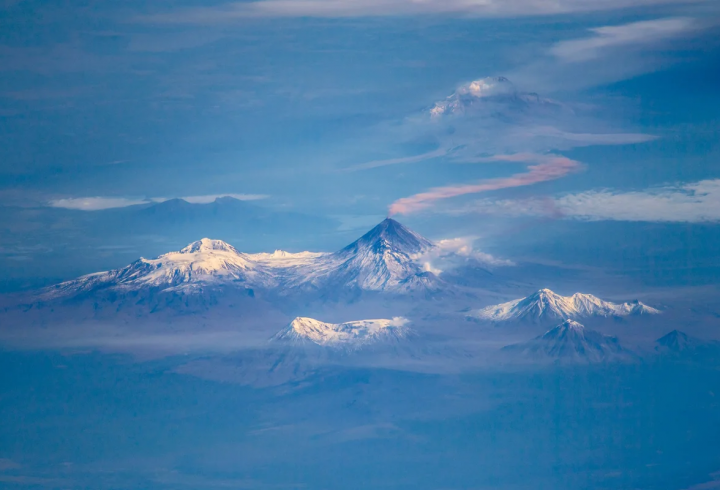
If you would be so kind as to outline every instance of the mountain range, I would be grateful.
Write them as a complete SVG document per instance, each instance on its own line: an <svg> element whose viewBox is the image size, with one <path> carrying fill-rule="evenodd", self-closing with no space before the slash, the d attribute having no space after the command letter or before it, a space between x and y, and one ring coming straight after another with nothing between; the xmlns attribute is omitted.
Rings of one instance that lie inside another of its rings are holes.
<svg viewBox="0 0 720 490"><path fill-rule="evenodd" d="M659 314L660 311L637 301L621 303L614 303L602 300L590 294L576 293L571 296L561 296L548 289L541 289L529 296L504 303L483 308L472 312L469 316L477 320L496 322L525 321L534 322L595 317L622 317L634 315L650 315Z"/></svg>
<svg viewBox="0 0 720 490"><path fill-rule="evenodd" d="M24 328L32 323L43 328L54 322L89 328L94 334L102 323L117 327L131 337L148 329L165 334L169 323L173 332L204 333L206 328L221 328L259 348L260 371L248 357L239 363L252 372L275 372L281 364L289 376L323 360L340 360L353 351L353 359L378 355L404 362L429 362L439 366L480 363L477 347L493 357L504 335L492 339L493 348L472 342L479 329L467 328L461 309L481 298L487 291L443 280L443 272L430 272L427 260L447 251L389 217L350 244L334 252L296 252L246 253L221 240L202 238L178 250L149 259L141 258L119 269L90 274L41 289L23 303L5 309L14 324ZM468 315L477 320L492 322L542 324L548 320L560 324L530 341L505 347L501 353L523 359L589 363L631 359L634 355L620 346L616 338L585 328L576 319L655 315L661 312L638 301L613 303L588 294L559 295L548 289L541 289L526 297L474 311ZM676 350L692 343L678 332L658 342L665 348ZM325 317L343 320L335 323L316 319ZM476 268L478 263L463 261L464 266ZM155 315L163 309L170 315ZM448 321L447 328L437 328ZM344 319L370 318L350 321Z"/></svg>
<svg viewBox="0 0 720 490"><path fill-rule="evenodd" d="M368 291L401 294L429 293L453 289L434 274L424 270L416 258L436 247L433 243L389 217L353 243L335 253L315 253L311 252L291 253L279 250L272 253L247 254L239 251L224 241L205 238L190 244L181 250L161 255L153 259L142 258L121 269L91 274L47 288L41 293L44 300L68 298L76 295L100 293L126 294L139 292L192 294L220 288L244 289L254 295L255 290L272 292L280 296L298 292L312 293L320 297L332 296L343 291Z"/></svg>

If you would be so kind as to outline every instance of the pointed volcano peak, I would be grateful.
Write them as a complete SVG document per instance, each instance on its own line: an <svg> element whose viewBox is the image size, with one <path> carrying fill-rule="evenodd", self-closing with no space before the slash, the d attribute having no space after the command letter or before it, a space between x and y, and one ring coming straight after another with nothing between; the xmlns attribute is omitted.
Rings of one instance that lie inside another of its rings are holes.
<svg viewBox="0 0 720 490"><path fill-rule="evenodd" d="M680 352L696 346L701 343L696 339L679 330L674 330L655 341L661 347L673 351Z"/></svg>
<svg viewBox="0 0 720 490"><path fill-rule="evenodd" d="M586 328L579 323L572 320L567 320L540 336L526 342L505 347L504 350L518 353L525 357L533 358L538 360L568 362L591 363L603 362L613 360L628 360L632 358L632 353L623 349L616 338Z"/></svg>
<svg viewBox="0 0 720 490"><path fill-rule="evenodd" d="M583 330L585 327L581 324L580 323L570 319L569 318L555 328L569 329L578 330Z"/></svg>
<svg viewBox="0 0 720 490"><path fill-rule="evenodd" d="M657 342L661 343L665 343L667 341L672 340L676 340L680 339L685 340L689 339L689 336L685 333L676 329L670 332L657 340Z"/></svg>
<svg viewBox="0 0 720 490"><path fill-rule="evenodd" d="M229 244L221 240L215 240L207 238L203 238L203 239L193 242L184 248L180 250L180 253L185 254L200 253L204 252L217 251L229 252L239 254L237 250Z"/></svg>
<svg viewBox="0 0 720 490"><path fill-rule="evenodd" d="M359 239L348 246L344 250L374 249L381 250L390 250L396 252L400 252L410 255L421 253L429 249L435 247L432 242L411 230L392 218L386 218Z"/></svg>
<svg viewBox="0 0 720 490"><path fill-rule="evenodd" d="M579 338L585 337L585 327L581 324L575 321L568 319L547 332L540 338L545 339Z"/></svg>

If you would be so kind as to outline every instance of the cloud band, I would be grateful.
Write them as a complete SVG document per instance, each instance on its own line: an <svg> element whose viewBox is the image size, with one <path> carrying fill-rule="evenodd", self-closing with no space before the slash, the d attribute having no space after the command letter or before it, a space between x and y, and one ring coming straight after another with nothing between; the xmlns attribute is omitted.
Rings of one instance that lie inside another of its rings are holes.
<svg viewBox="0 0 720 490"><path fill-rule="evenodd" d="M535 162L529 166L527 172L515 174L504 178L488 179L475 184L463 184L438 187L396 201L389 206L389 215L410 214L430 207L437 201L464 195L530 185L546 181L555 180L578 170L582 167L581 163L560 155L542 155L521 153L510 155L498 155L479 160L485 161L524 162Z"/></svg>

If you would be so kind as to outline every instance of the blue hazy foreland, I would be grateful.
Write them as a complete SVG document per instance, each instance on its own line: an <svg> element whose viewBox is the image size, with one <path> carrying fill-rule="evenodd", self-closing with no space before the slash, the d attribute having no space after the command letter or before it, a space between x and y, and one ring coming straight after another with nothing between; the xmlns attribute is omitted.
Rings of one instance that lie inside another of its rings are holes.
<svg viewBox="0 0 720 490"><path fill-rule="evenodd" d="M488 1L318 0L63 2L8 0L0 3L0 373L0 487L50 489L306 488L311 489L620 489L705 490L720 488L720 21L720 6L711 0Z"/></svg>

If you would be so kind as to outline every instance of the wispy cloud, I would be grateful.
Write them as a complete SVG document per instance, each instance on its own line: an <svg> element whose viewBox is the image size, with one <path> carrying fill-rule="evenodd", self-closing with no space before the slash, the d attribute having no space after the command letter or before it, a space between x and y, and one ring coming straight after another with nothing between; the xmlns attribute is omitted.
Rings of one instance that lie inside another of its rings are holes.
<svg viewBox="0 0 720 490"><path fill-rule="evenodd" d="M163 202L173 198L163 197L139 198L115 197L106 197L97 196L93 197L65 198L52 200L47 203L51 207L90 211L94 211L108 209L125 207L143 204ZM211 203L219 198L225 197L229 197L243 201L264 199L270 196L259 194L214 194L210 195L184 196L180 198L190 203L201 204Z"/></svg>
<svg viewBox="0 0 720 490"><path fill-rule="evenodd" d="M212 202L219 198L228 197L243 201L261 200L269 197L268 195L260 194L215 194L211 195L202 195L181 197L181 199L191 203L202 204ZM167 200L167 198L162 198L163 200Z"/></svg>
<svg viewBox="0 0 720 490"><path fill-rule="evenodd" d="M674 222L702 223L720 221L720 179L710 179L697 182L671 185L637 191L596 190L539 199L515 200L479 200L452 212L455 213L473 213L496 214L514 216L548 216L589 221L612 220L621 221Z"/></svg>
<svg viewBox="0 0 720 490"><path fill-rule="evenodd" d="M679 17L636 22L632 23L614 26L607 26L590 29L593 35L586 38L562 41L554 45L550 51L555 57L565 62L573 62L588 61L604 55L607 50L653 43L671 38L698 28L696 23L692 18Z"/></svg>
<svg viewBox="0 0 720 490"><path fill-rule="evenodd" d="M503 178L489 179L472 184L461 184L438 187L396 201L389 206L389 215L413 213L430 207L437 201L464 195L530 185L560 178L583 167L581 163L560 155L543 155L523 153L510 155L498 155L481 159L477 161L493 161L517 163L535 163L529 166L527 172L519 173Z"/></svg>
<svg viewBox="0 0 720 490"><path fill-rule="evenodd" d="M117 197L101 197L98 196L94 197L66 198L52 200L48 203L50 207L92 211L131 206L133 205L146 204L152 201L147 199L137 199Z"/></svg>
<svg viewBox="0 0 720 490"><path fill-rule="evenodd" d="M5 458L0 458L0 471L4 471L17 469L21 468L21 465L12 460Z"/></svg>
<svg viewBox="0 0 720 490"><path fill-rule="evenodd" d="M417 155L380 160L376 160L344 168L343 171L349 172L352 171L364 170L381 167L392 165L402 164L415 163L440 157L446 155L448 150L444 148L441 148L436 150Z"/></svg>
<svg viewBox="0 0 720 490"><path fill-rule="evenodd" d="M516 68L509 75L517 80L530 81L536 89L545 91L578 90L607 84L663 69L671 65L687 61L691 53L697 53L702 49L710 49L716 45L717 15L658 18L622 24L600 26L588 29L587 35L570 39L561 40L550 45L530 64Z"/></svg>
<svg viewBox="0 0 720 490"><path fill-rule="evenodd" d="M595 11L673 3L678 3L678 0L570 0L541 1L535 0L339 0L261 0L246 2L232 2L210 7L188 9L153 15L142 19L155 22L207 24L232 22L241 19L260 17L316 17L335 18L358 17L380 17L414 15L435 15L493 17L517 17ZM701 4L704 0L696 0L691 2ZM691 3L688 0L679 3Z"/></svg>

